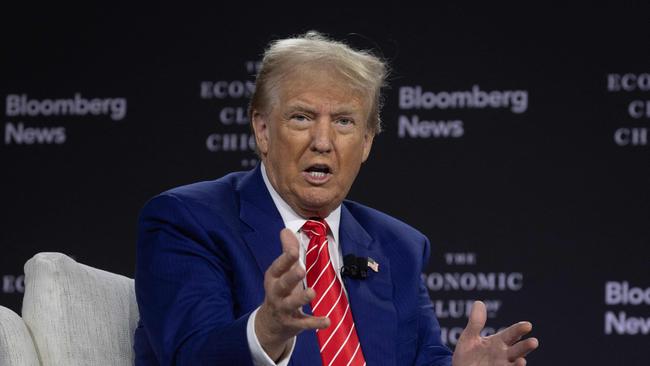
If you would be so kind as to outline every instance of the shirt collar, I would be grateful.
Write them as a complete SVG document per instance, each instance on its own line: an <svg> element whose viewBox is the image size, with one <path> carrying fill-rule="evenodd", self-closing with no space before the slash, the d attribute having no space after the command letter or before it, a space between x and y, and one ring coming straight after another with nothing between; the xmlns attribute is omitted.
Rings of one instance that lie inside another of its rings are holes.
<svg viewBox="0 0 650 366"><path fill-rule="evenodd" d="M270 183L266 171L264 164L260 161L262 177L265 185L270 194L273 201L281 216L285 226L295 233L299 231L307 220L296 213L281 197ZM339 233L341 210L341 204L336 209L331 212L325 219L330 229L335 243L339 243Z"/></svg>

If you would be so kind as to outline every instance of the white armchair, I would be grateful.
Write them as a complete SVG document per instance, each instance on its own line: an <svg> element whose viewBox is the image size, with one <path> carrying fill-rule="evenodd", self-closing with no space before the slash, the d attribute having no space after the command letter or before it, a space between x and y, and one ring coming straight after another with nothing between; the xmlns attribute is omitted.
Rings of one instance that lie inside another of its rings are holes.
<svg viewBox="0 0 650 366"><path fill-rule="evenodd" d="M25 366L40 365L34 344L29 332L22 319L14 312L7 308L0 306L0 365L5 366Z"/></svg>
<svg viewBox="0 0 650 366"><path fill-rule="evenodd" d="M11 310L0 307L0 365L133 365L133 336L139 316L132 279L82 264L61 253L39 253L25 263L25 291L21 318Z"/></svg>

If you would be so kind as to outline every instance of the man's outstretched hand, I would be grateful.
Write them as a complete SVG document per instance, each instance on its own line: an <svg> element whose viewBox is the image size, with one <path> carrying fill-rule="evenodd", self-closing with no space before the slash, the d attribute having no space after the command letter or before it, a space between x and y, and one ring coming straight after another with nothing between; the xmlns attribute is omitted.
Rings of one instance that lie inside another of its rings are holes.
<svg viewBox="0 0 650 366"><path fill-rule="evenodd" d="M493 335L486 337L481 337L480 332L484 328L487 317L486 308L484 302L476 301L472 308L468 323L457 343L453 357L452 366L526 366L525 356L539 346L537 338L520 339L532 330L532 324L528 322L519 322Z"/></svg>
<svg viewBox="0 0 650 366"><path fill-rule="evenodd" d="M329 326L330 320L324 317L315 317L307 315L302 312L302 306L310 302L316 295L312 288L304 289L301 283L306 274L304 270L298 261L299 255L299 243L295 235L288 229L283 229L280 234L283 252L271 265L267 270L264 278L265 298L257 313L255 320L255 332L262 347L270 358L277 361L284 353L293 337L302 331L308 329L321 329Z"/></svg>

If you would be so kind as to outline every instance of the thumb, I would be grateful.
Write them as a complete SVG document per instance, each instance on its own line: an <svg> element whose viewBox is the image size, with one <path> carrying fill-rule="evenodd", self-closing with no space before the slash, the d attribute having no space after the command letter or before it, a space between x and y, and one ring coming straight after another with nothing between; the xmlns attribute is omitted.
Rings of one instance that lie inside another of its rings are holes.
<svg viewBox="0 0 650 366"><path fill-rule="evenodd" d="M289 229L286 228L281 231L280 236L283 252L285 252L296 258L298 257L299 249L299 243L297 238L295 234Z"/></svg>
<svg viewBox="0 0 650 366"><path fill-rule="evenodd" d="M467 325L462 334L462 336L479 337L481 331L484 327L486 322L487 316L486 308L485 304L481 301L475 301L472 308L468 321Z"/></svg>

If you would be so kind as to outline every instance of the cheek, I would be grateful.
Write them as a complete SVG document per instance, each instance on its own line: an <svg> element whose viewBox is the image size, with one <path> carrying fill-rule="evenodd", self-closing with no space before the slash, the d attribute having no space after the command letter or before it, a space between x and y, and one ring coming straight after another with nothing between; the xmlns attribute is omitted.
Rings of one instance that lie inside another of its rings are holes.
<svg viewBox="0 0 650 366"><path fill-rule="evenodd" d="M361 161L359 154L355 153L356 154L351 154L346 157L342 157L341 170L342 174L341 175L340 180L343 185L349 185L353 182L357 175L360 169Z"/></svg>
<svg viewBox="0 0 650 366"><path fill-rule="evenodd" d="M298 165L300 158L300 154L292 144L280 143L276 139L276 144L270 150L269 159L273 161L273 164L278 172L278 178L286 182L297 179L298 173Z"/></svg>
<svg viewBox="0 0 650 366"><path fill-rule="evenodd" d="M366 145L364 140L359 138L355 138L345 142L345 146L341 145L343 148L339 150L338 158L342 165L346 165L348 168L352 168L358 171L358 166L362 163L366 154Z"/></svg>

